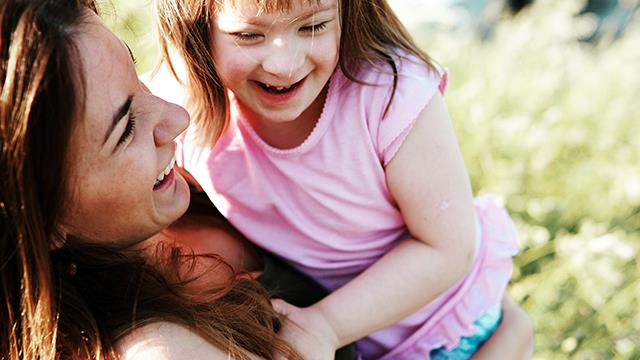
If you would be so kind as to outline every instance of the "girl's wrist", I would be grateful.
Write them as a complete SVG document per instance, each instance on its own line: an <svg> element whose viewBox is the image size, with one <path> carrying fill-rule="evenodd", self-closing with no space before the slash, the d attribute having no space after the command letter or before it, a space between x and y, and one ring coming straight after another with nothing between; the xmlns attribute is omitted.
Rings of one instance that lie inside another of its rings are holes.
<svg viewBox="0 0 640 360"><path fill-rule="evenodd" d="M320 303L316 303L316 304L312 306L304 309L313 313L313 318L315 321L317 328L321 333L325 339L326 339L337 349L347 344L343 343L340 336L331 320L329 315Z"/></svg>

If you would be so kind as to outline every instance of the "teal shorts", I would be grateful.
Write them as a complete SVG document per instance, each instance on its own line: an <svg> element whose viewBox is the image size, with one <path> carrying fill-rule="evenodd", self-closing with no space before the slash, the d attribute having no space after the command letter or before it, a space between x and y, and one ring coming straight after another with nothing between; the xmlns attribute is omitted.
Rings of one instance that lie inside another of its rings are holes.
<svg viewBox="0 0 640 360"><path fill-rule="evenodd" d="M430 352L430 356L432 360L460 360L469 359L479 348L495 331L501 322L502 316L501 305L496 305L490 309L474 322L476 328L476 332L469 336L462 337L459 343L455 348L448 350L443 347L435 349Z"/></svg>

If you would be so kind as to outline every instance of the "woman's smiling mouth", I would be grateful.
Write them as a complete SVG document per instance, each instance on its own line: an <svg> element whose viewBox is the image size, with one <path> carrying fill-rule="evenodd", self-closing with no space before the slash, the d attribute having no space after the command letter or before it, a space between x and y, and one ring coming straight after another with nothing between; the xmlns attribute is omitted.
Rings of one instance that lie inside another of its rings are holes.
<svg viewBox="0 0 640 360"><path fill-rule="evenodd" d="M173 178L173 170L175 163L175 159L176 161L175 155L174 155L169 163L165 168L157 177L153 186L154 191L155 190L160 189L165 184L169 183Z"/></svg>

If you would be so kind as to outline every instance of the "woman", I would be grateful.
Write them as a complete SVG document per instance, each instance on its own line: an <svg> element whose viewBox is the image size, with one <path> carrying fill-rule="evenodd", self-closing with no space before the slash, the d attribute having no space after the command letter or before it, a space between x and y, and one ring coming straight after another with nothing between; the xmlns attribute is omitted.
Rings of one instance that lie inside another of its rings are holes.
<svg viewBox="0 0 640 360"><path fill-rule="evenodd" d="M174 138L189 124L185 110L152 96L138 80L127 47L101 23L90 0L6 1L0 3L1 55L0 136L2 140L0 202L0 275L2 279L2 310L0 314L0 358L116 358L120 349L129 355L133 349L117 341L141 326L143 332L152 328L159 339L168 334L185 348L206 352L208 358L235 356L242 359L252 356L270 357L273 352L295 357L289 346L278 340L275 331L280 323L265 291L253 281L234 277L234 272L216 259L207 260L218 276L203 280L207 289L195 287L182 275L189 275L191 261L175 251L157 252L151 267L136 249L144 247L142 242L179 218L190 203L187 183L172 170ZM143 326L160 319L165 325Z"/></svg>
<svg viewBox="0 0 640 360"><path fill-rule="evenodd" d="M0 198L0 270L2 302L0 337L0 358L135 358L198 359L271 357L275 353L295 360L296 354L275 335L281 319L271 306L266 291L242 272L260 269L259 258L237 241L237 234L219 227L194 226L184 219L168 231L160 232L182 215L189 204L189 191L182 177L173 170L174 139L187 126L188 118L183 109L152 96L138 80L129 51L98 19L91 0L6 0L0 3L1 44L0 67L0 138L2 143ZM213 255L195 257L177 247L193 245L196 253L223 253L227 261L223 262ZM212 238L215 242L190 241L203 236ZM523 339L531 332L524 326Z"/></svg>

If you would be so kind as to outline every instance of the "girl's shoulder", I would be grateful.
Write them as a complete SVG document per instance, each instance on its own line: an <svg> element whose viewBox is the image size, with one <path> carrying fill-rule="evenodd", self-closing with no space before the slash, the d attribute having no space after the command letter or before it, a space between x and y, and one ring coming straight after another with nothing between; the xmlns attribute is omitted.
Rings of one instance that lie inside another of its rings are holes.
<svg viewBox="0 0 640 360"><path fill-rule="evenodd" d="M227 360L230 355L219 349L195 333L183 326L169 322L155 322L136 329L126 335L116 343L116 350L124 360L152 359L165 360L174 359L181 360L214 359Z"/></svg>
<svg viewBox="0 0 640 360"><path fill-rule="evenodd" d="M345 99L353 98L352 94L359 94L359 98L363 99L367 105L370 118L377 118L381 119L387 115L393 117L395 112L398 116L404 116L406 110L413 114L416 107L421 110L437 90L444 94L448 80L448 73L444 67L428 64L415 55L398 49L388 62L364 63L356 74L352 74L358 81L348 80L346 75L340 73L338 82L343 84L338 92L351 95Z"/></svg>
<svg viewBox="0 0 640 360"><path fill-rule="evenodd" d="M359 73L357 78L363 83L352 82L349 86L358 87L357 91L350 93L359 93L359 104L366 104L365 110L367 125L380 159L385 166L397 150L421 112L437 92L444 93L447 83L448 75L444 68L429 65L415 55L397 50L390 63L372 64L365 64Z"/></svg>
<svg viewBox="0 0 640 360"><path fill-rule="evenodd" d="M396 50L390 57L388 61L368 62L364 63L361 68L355 76L359 80L364 84L372 85L379 88L387 88L395 83L399 86L419 86L435 82L439 83L441 77L446 73L446 69L438 65L428 64L414 54L401 50Z"/></svg>

